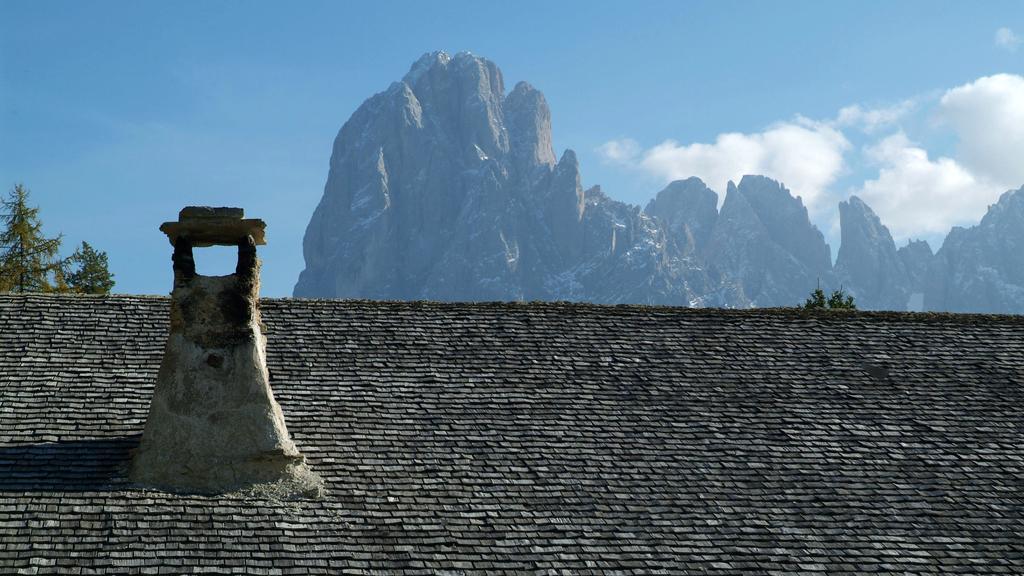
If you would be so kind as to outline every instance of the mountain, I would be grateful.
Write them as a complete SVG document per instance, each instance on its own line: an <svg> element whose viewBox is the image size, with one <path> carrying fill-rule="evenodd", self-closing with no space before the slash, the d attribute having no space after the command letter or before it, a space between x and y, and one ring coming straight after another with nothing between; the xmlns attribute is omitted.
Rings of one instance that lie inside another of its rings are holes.
<svg viewBox="0 0 1024 576"><path fill-rule="evenodd" d="M728 186L720 211L718 195L697 178L671 182L642 209L610 198L599 186L583 189L577 155L569 149L557 157L552 145L550 109L542 93L523 81L506 93L503 75L494 62L466 53L423 55L402 79L365 101L342 127L335 139L324 193L308 225L302 246L306 263L294 290L294 296L399 300L564 300L704 306L790 306L800 304L815 286L848 288L863 309L1024 310L1022 192L1007 193L976 228L954 230L936 256L925 242L913 242L897 249L890 233L866 203L854 196L840 205L842 242L834 269L824 236L810 221L805 205L779 182L751 174Z"/></svg>
<svg viewBox="0 0 1024 576"><path fill-rule="evenodd" d="M907 305L907 310L914 311L924 311L924 294L931 266L934 265L935 259L931 248L927 242L922 240L912 240L897 250L897 254L903 264L906 271L908 286L907 291L909 295Z"/></svg>
<svg viewBox="0 0 1024 576"><path fill-rule="evenodd" d="M344 125L335 140L325 192L307 228L303 244L306 266L294 290L295 295L387 299L486 300L586 300L600 302L689 303L694 297L691 281L703 292L706 283L701 272L689 269L667 248L663 231L638 208L612 200L596 188L583 191L575 152L566 151L557 162L551 144L550 111L542 94L522 81L506 96L502 74L492 62L463 52L453 57L439 51L420 58L402 80L366 101Z"/></svg>
<svg viewBox="0 0 1024 576"><path fill-rule="evenodd" d="M906 264L900 255L890 233L870 207L857 196L851 196L848 200L839 203L841 242L835 266L836 279L863 307L898 310L906 309L910 299L910 279Z"/></svg>
<svg viewBox="0 0 1024 576"><path fill-rule="evenodd" d="M709 240L718 217L718 195L708 187L698 178L692 177L687 179L672 182L656 195L647 205L644 212L660 220L668 237L677 244L677 250L684 254L691 254L703 251Z"/></svg>
<svg viewBox="0 0 1024 576"><path fill-rule="evenodd" d="M710 237L704 259L719 272L724 280L737 283L748 302L755 306L791 306L801 301L818 283L831 284L831 264L830 249L820 231L810 223L807 211L799 198L795 198L781 184L761 176L744 176L738 186L729 183L725 200Z"/></svg>
<svg viewBox="0 0 1024 576"><path fill-rule="evenodd" d="M957 312L990 312L1024 314L1024 187L1004 193L995 205L991 205L979 224L970 228L954 227L935 256L935 263L930 267L927 288L923 297L927 309Z"/></svg>

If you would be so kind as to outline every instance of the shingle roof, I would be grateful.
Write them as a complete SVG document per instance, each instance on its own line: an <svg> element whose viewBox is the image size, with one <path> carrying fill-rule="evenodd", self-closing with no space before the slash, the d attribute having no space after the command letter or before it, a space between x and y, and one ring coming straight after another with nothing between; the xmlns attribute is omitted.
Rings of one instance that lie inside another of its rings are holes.
<svg viewBox="0 0 1024 576"><path fill-rule="evenodd" d="M446 304L270 299L263 301L272 384L293 439L328 485L325 499L280 502L241 496L205 497L143 490L126 482L124 466L141 433L167 330L168 299L161 297L1 296L0 301L0 572L57 573L335 573L340 571L485 572L853 573L857 572L1024 574L1024 317L709 310L569 304Z"/></svg>

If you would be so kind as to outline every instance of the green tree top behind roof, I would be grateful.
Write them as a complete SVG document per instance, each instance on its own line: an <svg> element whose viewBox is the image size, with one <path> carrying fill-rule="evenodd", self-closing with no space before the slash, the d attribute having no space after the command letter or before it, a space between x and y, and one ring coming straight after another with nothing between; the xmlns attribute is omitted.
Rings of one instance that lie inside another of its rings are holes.
<svg viewBox="0 0 1024 576"><path fill-rule="evenodd" d="M842 288L834 291L827 297L819 285L810 295L804 303L803 308L808 309L837 309L856 310L857 308L853 296L846 293Z"/></svg>
<svg viewBox="0 0 1024 576"><path fill-rule="evenodd" d="M105 252L95 250L88 242L83 241L80 247L76 249L72 256L64 262L77 267L66 272L66 281L69 288L75 292L89 294L108 294L114 286L113 274L108 271L108 258Z"/></svg>
<svg viewBox="0 0 1024 576"><path fill-rule="evenodd" d="M106 253L95 249L85 241L69 258L61 260L58 255L63 236L48 238L43 235L38 207L29 206L29 190L21 184L17 184L0 203L0 281L0 292L73 292L93 294L108 294L114 285L113 276L108 269L108 259Z"/></svg>
<svg viewBox="0 0 1024 576"><path fill-rule="evenodd" d="M56 257L63 237L48 238L43 235L41 223L38 216L39 208L29 206L29 190L21 184L17 184L2 202L2 211L0 220L0 291L27 292L49 291L53 289L50 279L52 275L59 275L61 271L61 261Z"/></svg>

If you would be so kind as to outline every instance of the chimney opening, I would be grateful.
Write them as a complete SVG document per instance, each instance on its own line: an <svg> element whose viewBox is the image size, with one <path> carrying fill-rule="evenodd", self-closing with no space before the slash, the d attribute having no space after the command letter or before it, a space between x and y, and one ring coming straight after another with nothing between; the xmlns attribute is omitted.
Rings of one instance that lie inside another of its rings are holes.
<svg viewBox="0 0 1024 576"><path fill-rule="evenodd" d="M198 275L207 276L226 276L234 273L238 258L238 251L236 247L230 246L213 245L208 247L196 248L192 251L195 264L195 270Z"/></svg>

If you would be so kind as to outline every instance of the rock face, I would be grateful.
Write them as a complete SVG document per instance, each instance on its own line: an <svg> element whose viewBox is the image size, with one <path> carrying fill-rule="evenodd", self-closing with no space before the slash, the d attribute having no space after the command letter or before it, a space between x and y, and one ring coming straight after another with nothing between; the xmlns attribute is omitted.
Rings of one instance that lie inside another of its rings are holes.
<svg viewBox="0 0 1024 576"><path fill-rule="evenodd" d="M935 260L931 247L926 241L918 240L909 242L896 252L903 264L907 274L909 296L907 307L908 311L922 311L924 307L924 295L929 275L929 271Z"/></svg>
<svg viewBox="0 0 1024 576"><path fill-rule="evenodd" d="M677 244L677 249L684 254L702 253L707 245L718 218L718 195L704 184L699 178L692 177L687 179L672 182L661 191L650 201L645 209L646 213L659 219L668 237Z"/></svg>
<svg viewBox="0 0 1024 576"><path fill-rule="evenodd" d="M871 309L905 310L908 305L912 288L905 261L900 256L890 233L870 207L857 196L853 196L839 205L841 232L841 243L836 262L835 271L836 279L844 289L854 296L860 308Z"/></svg>
<svg viewBox="0 0 1024 576"><path fill-rule="evenodd" d="M688 278L694 275L702 288L702 274L689 274L665 245L664 235L648 216L633 207L609 199L598 190L582 191L576 154L569 150L556 162L551 143L550 111L542 94L522 81L506 96L501 71L490 61L464 53L452 57L440 52L424 55L402 80L366 101L342 128L335 142L324 195L308 226L303 244L306 266L294 290L295 295L395 299L482 300L590 300L600 302L689 302L692 296Z"/></svg>
<svg viewBox="0 0 1024 576"><path fill-rule="evenodd" d="M720 273L723 282L736 284L753 306L792 306L801 301L819 282L824 286L831 285L831 264L830 249L820 231L810 223L807 211L799 198L795 198L779 183L761 176L744 176L738 187L730 182L722 209L710 238L705 258Z"/></svg>
<svg viewBox="0 0 1024 576"><path fill-rule="evenodd" d="M262 243L263 223L258 220L241 220L240 209L184 209L179 221L162 225L175 247L170 330L141 444L132 462L131 476L134 481L174 491L216 493L255 487L278 496L319 493L323 481L309 470L286 429L283 415L271 391L259 311L259 264L254 236ZM205 276L196 274L191 246L231 243L239 243L239 261L235 275Z"/></svg>
<svg viewBox="0 0 1024 576"><path fill-rule="evenodd" d="M996 204L992 205L979 224L970 228L954 227L935 256L935 262L931 267L924 300L927 309L960 312L990 312L1024 314L1024 187L1004 193Z"/></svg>
<svg viewBox="0 0 1024 576"><path fill-rule="evenodd" d="M670 183L643 209L613 200L596 187L583 190L577 156L569 149L556 160L551 137L551 114L543 95L523 81L506 94L502 74L492 62L463 52L453 57L438 51L421 57L401 81L367 100L342 127L335 141L325 190L307 228L303 244L306 266L295 287L295 296L384 299L479 300L567 300L709 306L791 306L800 304L817 284L828 291L843 285L864 309L1018 310L1022 303L1020 201L1005 196L978 228L953 231L937 258L925 242L912 242L897 250L888 229L861 199L853 197L839 205L843 239L834 271L823 235L810 221L804 204L780 183L761 176L744 176L737 185L729 184L720 213L717 194L695 177Z"/></svg>

